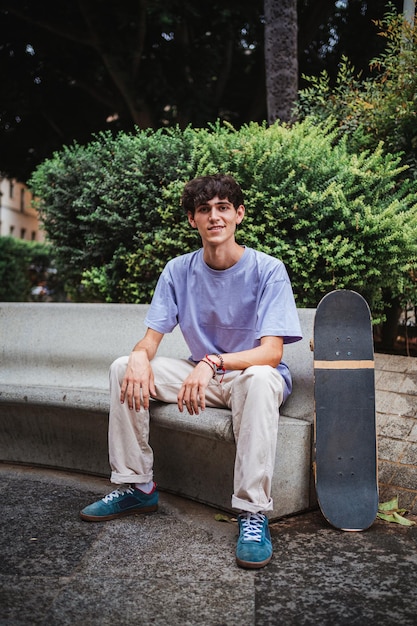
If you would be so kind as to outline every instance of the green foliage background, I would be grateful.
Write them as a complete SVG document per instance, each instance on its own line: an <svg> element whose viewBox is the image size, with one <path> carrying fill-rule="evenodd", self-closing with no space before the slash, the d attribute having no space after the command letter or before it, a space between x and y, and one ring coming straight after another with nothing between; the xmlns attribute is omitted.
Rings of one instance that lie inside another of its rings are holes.
<svg viewBox="0 0 417 626"><path fill-rule="evenodd" d="M379 35L385 43L384 51L370 63L372 74L363 81L348 58L343 58L335 84L332 84L328 73L324 71L318 76L303 77L308 83L308 87L300 91L297 112L299 118L312 116L321 121L333 119L338 130L338 136L347 136L351 152L359 152L364 149L375 149L382 141L385 151L401 153L403 163L409 165L408 176L417 179L417 21L414 26L404 19L391 5L384 18L374 23Z"/></svg>
<svg viewBox="0 0 417 626"><path fill-rule="evenodd" d="M34 285L33 281L36 277L36 271L30 268L47 268L50 262L51 249L47 245L36 242L23 241L12 237L0 237L0 301L7 302L18 302L30 300L31 289Z"/></svg>
<svg viewBox="0 0 417 626"><path fill-rule="evenodd" d="M247 213L238 233L238 241L281 258L288 267L299 307L315 307L324 294L335 288L353 288L366 297L376 315L390 298L400 296L407 299L415 286L413 275L417 257L417 212L415 183L407 178L399 157L384 153L381 146L355 155L332 127L308 118L290 128L278 123L270 127L253 123L236 130L228 124L217 124L207 129L139 131L133 134L100 134L88 145L66 147L36 169L30 183L34 194L42 199L39 209L60 270L74 298L112 302L149 302L160 272L167 260L200 246L198 235L190 228L179 204L184 183L194 176L221 171L235 176L245 192Z"/></svg>

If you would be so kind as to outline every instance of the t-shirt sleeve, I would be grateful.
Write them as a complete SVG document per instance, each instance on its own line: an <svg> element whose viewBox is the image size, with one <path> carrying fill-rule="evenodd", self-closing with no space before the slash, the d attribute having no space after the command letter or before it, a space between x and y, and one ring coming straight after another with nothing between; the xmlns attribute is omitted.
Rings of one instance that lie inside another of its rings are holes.
<svg viewBox="0 0 417 626"><path fill-rule="evenodd" d="M160 276L149 308L145 320L145 325L150 328L156 331L164 334L172 332L178 322L178 310L171 278L168 266L166 266Z"/></svg>
<svg viewBox="0 0 417 626"><path fill-rule="evenodd" d="M264 336L282 336L285 344L293 343L302 339L302 333L292 289L291 284L285 267L282 263L272 274L269 278L264 288L259 304L257 322L257 335L258 339Z"/></svg>

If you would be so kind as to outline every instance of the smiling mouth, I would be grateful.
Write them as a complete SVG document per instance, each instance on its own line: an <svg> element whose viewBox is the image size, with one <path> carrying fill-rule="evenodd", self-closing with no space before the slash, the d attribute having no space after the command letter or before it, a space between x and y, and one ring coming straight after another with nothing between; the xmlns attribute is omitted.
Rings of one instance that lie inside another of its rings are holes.
<svg viewBox="0 0 417 626"><path fill-rule="evenodd" d="M216 230L220 230L224 228L223 226L213 226L215 227L210 227L209 230L211 231Z"/></svg>

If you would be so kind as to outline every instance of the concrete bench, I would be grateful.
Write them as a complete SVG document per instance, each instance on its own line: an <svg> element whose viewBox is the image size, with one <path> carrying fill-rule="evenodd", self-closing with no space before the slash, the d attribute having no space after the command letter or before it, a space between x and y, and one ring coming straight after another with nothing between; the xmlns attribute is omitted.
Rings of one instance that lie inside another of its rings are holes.
<svg viewBox="0 0 417 626"><path fill-rule="evenodd" d="M147 305L28 303L0 303L1 360L0 365L0 461L22 463L108 476L107 427L109 402L108 385L108 367L114 358L128 353L143 333ZM160 488L230 512L235 446L232 432L230 410L209 408L199 417L179 413L176 406L153 402L151 410L151 443L155 453L155 478ZM301 309L299 314L304 336L303 341L285 347L284 359L292 369L294 391L282 409L272 493L274 501L273 519L308 509L316 502L311 480L311 465L313 408L313 358L309 347L314 317L314 309ZM177 330L163 338L159 353L166 356L189 356L181 331Z"/></svg>

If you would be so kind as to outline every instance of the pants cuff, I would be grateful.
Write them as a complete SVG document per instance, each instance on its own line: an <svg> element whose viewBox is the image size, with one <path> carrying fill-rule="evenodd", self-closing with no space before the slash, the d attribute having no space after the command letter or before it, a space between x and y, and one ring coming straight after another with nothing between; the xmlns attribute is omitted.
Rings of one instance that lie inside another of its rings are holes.
<svg viewBox="0 0 417 626"><path fill-rule="evenodd" d="M232 498L232 508L234 509L256 513L261 512L265 512L273 510L273 502L272 498L269 498L269 501L264 504L258 504L241 499L233 495Z"/></svg>
<svg viewBox="0 0 417 626"><path fill-rule="evenodd" d="M151 473L143 475L139 475L133 474L127 475L119 474L112 471L110 479L111 483L120 485L122 484L145 483L151 482L153 479L153 474Z"/></svg>

